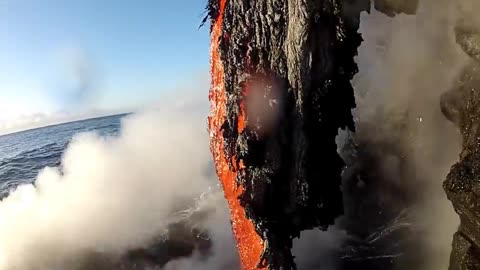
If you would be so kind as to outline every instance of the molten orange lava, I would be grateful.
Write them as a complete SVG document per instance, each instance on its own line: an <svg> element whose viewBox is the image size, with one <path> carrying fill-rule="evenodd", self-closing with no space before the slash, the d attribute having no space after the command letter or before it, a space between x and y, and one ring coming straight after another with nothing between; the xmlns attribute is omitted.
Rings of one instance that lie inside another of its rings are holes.
<svg viewBox="0 0 480 270"><path fill-rule="evenodd" d="M213 26L211 36L211 74L212 78L209 96L211 104L211 114L208 119L211 144L210 145L214 160L217 174L223 186L225 196L229 205L230 209L233 232L237 242L237 246L243 270L249 270L262 269L257 266L264 248L264 244L262 240L255 231L253 223L246 218L245 211L241 205L238 198L243 192L242 187L237 186L236 181L237 173L229 168L229 163L225 154L223 133L221 127L226 119L226 97L224 79L224 71L220 56L219 47L220 36L222 33L222 25L224 12L227 0L220 0L219 15L213 22ZM245 113L241 105L241 111L238 117L238 124L237 129L241 132L245 127ZM235 156L233 159L233 164L237 164ZM243 162L240 160L240 167L243 167Z"/></svg>

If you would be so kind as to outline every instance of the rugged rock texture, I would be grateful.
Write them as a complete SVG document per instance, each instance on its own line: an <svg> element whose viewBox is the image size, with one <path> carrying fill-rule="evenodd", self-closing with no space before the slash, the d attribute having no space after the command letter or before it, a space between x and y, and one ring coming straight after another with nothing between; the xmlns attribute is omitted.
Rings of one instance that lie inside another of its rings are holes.
<svg viewBox="0 0 480 270"><path fill-rule="evenodd" d="M351 110L355 105L351 79L358 69L353 59L362 40L358 32L360 12L370 9L370 0L209 0L208 13L212 21L212 87L210 93L212 104L212 113L209 119L212 151L219 176L232 211L233 228L238 242L240 255L244 269L262 268L275 269L295 269L295 264L291 253L292 239L299 236L300 231L317 227L326 230L343 211L341 187L341 173L344 163L338 154L335 139L340 128L355 130ZM416 9L417 1L379 1L374 5L377 9L392 15L402 11L411 13ZM250 244L255 251L258 241L249 235L252 229L261 238L263 253L260 258L251 258L257 254L247 249ZM259 261L255 267L251 265L251 259Z"/></svg>
<svg viewBox="0 0 480 270"><path fill-rule="evenodd" d="M444 94L441 99L441 109L445 116L459 127L463 138L463 143L459 161L453 166L444 183L444 188L461 220L461 224L458 231L454 236L453 247L450 264L450 270L471 270L480 269L480 131L479 127L480 121L480 64L479 60L480 50L479 35L480 31L460 23L455 30L457 41L468 55L474 59L461 73L456 85L452 90Z"/></svg>
<svg viewBox="0 0 480 270"><path fill-rule="evenodd" d="M343 2L334 0L320 1L282 1L278 0L258 1L234 0L227 2L223 19L220 52L225 74L226 110L226 120L222 126L227 161L236 158L237 164L229 164L232 170L238 169L236 184L244 190L239 199L256 232L264 241L264 252L259 262L258 268L279 269L296 269L291 253L292 241L303 230L318 227L326 229L343 211L340 174L344 164L337 152L335 138L339 128L353 128L351 109L355 106L353 91L350 80L357 71L353 58L361 41L357 26L342 16Z"/></svg>
<svg viewBox="0 0 480 270"><path fill-rule="evenodd" d="M464 69L459 79L458 84L455 89L445 94L442 98L441 102L442 110L447 118L456 124L460 128L463 139L463 147L460 157L460 161L453 166L444 183L444 188L456 211L459 215L461 220L461 224L459 229L454 238L450 269L453 270L476 269L480 269L480 178L480 149L479 145L480 141L479 125L480 121L480 64L477 62L473 62Z"/></svg>

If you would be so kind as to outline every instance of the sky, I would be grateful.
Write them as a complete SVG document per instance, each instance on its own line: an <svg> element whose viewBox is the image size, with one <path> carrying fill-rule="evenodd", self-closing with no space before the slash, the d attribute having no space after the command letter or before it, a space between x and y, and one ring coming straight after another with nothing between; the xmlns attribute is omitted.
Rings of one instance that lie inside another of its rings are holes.
<svg viewBox="0 0 480 270"><path fill-rule="evenodd" d="M209 44L208 26L198 29L205 14L206 0L163 1L159 0L0 0L0 134L71 118L128 111L159 99L166 92L194 85L196 81L208 74ZM205 92L209 89L197 89Z"/></svg>

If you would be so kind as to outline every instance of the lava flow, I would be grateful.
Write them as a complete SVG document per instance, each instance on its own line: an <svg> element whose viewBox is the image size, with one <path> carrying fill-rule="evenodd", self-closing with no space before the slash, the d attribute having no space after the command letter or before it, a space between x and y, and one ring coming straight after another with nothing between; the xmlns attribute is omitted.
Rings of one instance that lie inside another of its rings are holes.
<svg viewBox="0 0 480 270"><path fill-rule="evenodd" d="M220 0L218 9L219 13L212 23L211 36L211 65L212 83L209 98L211 101L211 115L208 120L211 142L211 150L213 154L217 173L223 186L224 192L231 211L232 226L237 243L239 253L243 269L257 269L257 265L263 249L263 241L256 233L252 222L246 218L245 210L240 204L238 198L242 192L242 188L236 185L236 180L237 174L236 170L230 167L225 154L223 133L221 128L226 118L226 96L224 82L224 72L220 57L219 44L224 11L227 0ZM232 163L235 163L236 157L232 156Z"/></svg>

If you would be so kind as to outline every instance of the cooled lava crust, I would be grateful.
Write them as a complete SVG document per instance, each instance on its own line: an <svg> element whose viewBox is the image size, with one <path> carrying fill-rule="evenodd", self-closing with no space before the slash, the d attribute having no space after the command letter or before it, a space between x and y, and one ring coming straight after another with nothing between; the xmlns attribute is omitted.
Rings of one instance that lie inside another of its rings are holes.
<svg viewBox="0 0 480 270"><path fill-rule="evenodd" d="M293 238L298 237L301 231L314 228L327 229L344 210L341 189L341 173L344 163L338 154L335 139L340 128L354 131L354 123L351 110L355 107L354 93L351 80L358 70L354 58L363 39L358 32L360 12L370 10L370 0L210 0L207 8L211 24L211 65L212 83L209 96L211 103L211 114L209 118L211 149L218 174L231 210L232 225L243 269L296 269L291 250ZM405 6L392 6L391 1L377 0L383 12L387 11L394 15ZM417 1L404 1L408 7Z"/></svg>

